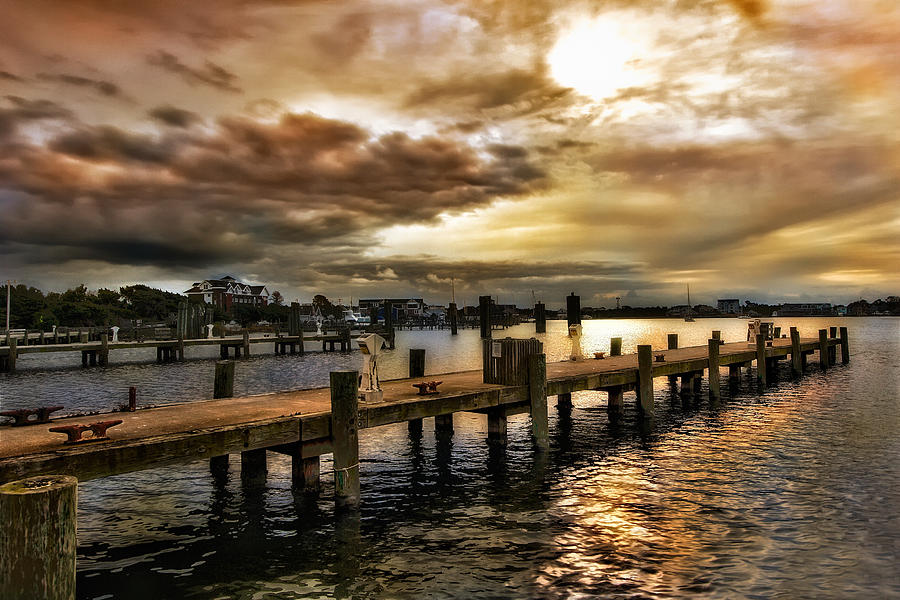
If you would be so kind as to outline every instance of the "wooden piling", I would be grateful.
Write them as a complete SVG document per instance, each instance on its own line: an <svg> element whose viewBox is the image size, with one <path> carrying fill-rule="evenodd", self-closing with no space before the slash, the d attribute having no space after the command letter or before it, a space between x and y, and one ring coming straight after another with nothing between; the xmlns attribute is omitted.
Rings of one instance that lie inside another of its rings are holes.
<svg viewBox="0 0 900 600"><path fill-rule="evenodd" d="M757 379L759 384L764 387L767 385L766 337L766 334L756 334L756 353Z"/></svg>
<svg viewBox="0 0 900 600"><path fill-rule="evenodd" d="M802 375L803 371L802 353L800 347L800 337L798 329L795 327L790 327L789 331L791 342L791 367L793 376L798 377Z"/></svg>
<svg viewBox="0 0 900 600"><path fill-rule="evenodd" d="M534 308L535 326L535 333L546 333L546 308L543 302L536 303Z"/></svg>
<svg viewBox="0 0 900 600"><path fill-rule="evenodd" d="M425 349L410 349L409 356L409 378L425 377ZM408 421L408 431L414 435L420 435L423 429L423 421L420 417L419 419L412 419Z"/></svg>
<svg viewBox="0 0 900 600"><path fill-rule="evenodd" d="M624 390L623 386L615 386L607 389L608 401L607 411L610 419L615 420L621 417L624 413Z"/></svg>
<svg viewBox="0 0 900 600"><path fill-rule="evenodd" d="M507 445L507 417L505 407L499 407L489 410L487 414L488 436L487 441L491 446L504 447Z"/></svg>
<svg viewBox="0 0 900 600"><path fill-rule="evenodd" d="M610 356L620 356L622 353L622 337L615 337L610 339Z"/></svg>
<svg viewBox="0 0 900 600"><path fill-rule="evenodd" d="M243 354L245 358L249 358L250 354L250 350L249 333L248 329L244 328L243 331Z"/></svg>
<svg viewBox="0 0 900 600"><path fill-rule="evenodd" d="M10 482L0 487L0 598L7 600L75 600L77 478L63 475L46 475Z"/></svg>
<svg viewBox="0 0 900 600"><path fill-rule="evenodd" d="M557 407L565 407L572 408L572 393L562 393L557 396Z"/></svg>
<svg viewBox="0 0 900 600"><path fill-rule="evenodd" d="M721 331L719 330L713 330L712 333L712 338L714 339L721 340Z"/></svg>
<svg viewBox="0 0 900 600"><path fill-rule="evenodd" d="M528 357L528 379L532 426L532 434L535 447L540 451L545 451L549 449L549 432L547 398L546 356L542 354L533 354Z"/></svg>
<svg viewBox="0 0 900 600"><path fill-rule="evenodd" d="M653 416L653 408L654 398L652 368L652 347L649 345L638 345L637 349L639 368L638 391L638 396L639 400L638 407L644 418L649 418Z"/></svg>
<svg viewBox="0 0 900 600"><path fill-rule="evenodd" d="M16 371L17 354L17 342L16 338L10 337L8 340L7 370L10 374Z"/></svg>
<svg viewBox="0 0 900 600"><path fill-rule="evenodd" d="M358 371L337 371L330 373L332 436L335 496L337 509L353 509L358 508L360 501L358 426Z"/></svg>
<svg viewBox="0 0 900 600"><path fill-rule="evenodd" d="M438 415L434 417L435 429L435 434L447 436L453 435L454 431L453 414L448 414L444 415Z"/></svg>
<svg viewBox="0 0 900 600"><path fill-rule="evenodd" d="M720 386L719 359L719 348L721 340L717 338L712 338L708 340L708 385L710 402L716 402L720 400L721 396Z"/></svg>
<svg viewBox="0 0 900 600"><path fill-rule="evenodd" d="M731 364L728 366L729 370L729 380L740 380L741 376L741 364Z"/></svg>
<svg viewBox="0 0 900 600"><path fill-rule="evenodd" d="M570 326L574 324L581 324L581 319L580 296L575 295L573 291L566 299L567 305L567 324Z"/></svg>
<svg viewBox="0 0 900 600"><path fill-rule="evenodd" d="M98 364L104 367L108 365L109 355L108 335L105 333L100 336L101 342L101 347Z"/></svg>
<svg viewBox="0 0 900 600"><path fill-rule="evenodd" d="M134 412L137 407L137 389L134 385L129 388L129 397L128 408L129 412Z"/></svg>
<svg viewBox="0 0 900 600"><path fill-rule="evenodd" d="M481 337L483 339L487 339L492 337L492 329L491 318L492 302L490 296L479 296L479 318Z"/></svg>
<svg viewBox="0 0 900 600"><path fill-rule="evenodd" d="M821 369L825 371L828 367L828 345L827 330L822 328L819 332L819 360Z"/></svg>
<svg viewBox="0 0 900 600"><path fill-rule="evenodd" d="M185 359L184 354L185 345L184 344L184 333L180 333L177 340L176 353L176 360L182 363Z"/></svg>
<svg viewBox="0 0 900 600"><path fill-rule="evenodd" d="M292 490L311 496L318 495L320 488L320 456L315 456L303 458L300 451L292 455Z"/></svg>
<svg viewBox="0 0 900 600"><path fill-rule="evenodd" d="M841 355L841 359L843 364L849 364L849 344L848 327L840 327L840 337Z"/></svg>
<svg viewBox="0 0 900 600"><path fill-rule="evenodd" d="M235 363L232 361L218 361L215 366L214 387L213 398L228 398L233 396L234 388L234 381ZM210 458L210 469L213 474L221 474L227 472L229 468L229 454L214 456Z"/></svg>
<svg viewBox="0 0 900 600"><path fill-rule="evenodd" d="M448 314L451 332L451 335L458 335L458 320L457 307L456 303L453 302L449 304Z"/></svg>
<svg viewBox="0 0 900 600"><path fill-rule="evenodd" d="M672 350L678 348L678 333L668 333L667 336L667 349ZM678 376L673 374L668 376L668 379L671 384L674 384L677 380Z"/></svg>
<svg viewBox="0 0 900 600"><path fill-rule="evenodd" d="M267 452L265 448L241 451L241 480L244 485L255 486L260 486L265 485L267 477Z"/></svg>

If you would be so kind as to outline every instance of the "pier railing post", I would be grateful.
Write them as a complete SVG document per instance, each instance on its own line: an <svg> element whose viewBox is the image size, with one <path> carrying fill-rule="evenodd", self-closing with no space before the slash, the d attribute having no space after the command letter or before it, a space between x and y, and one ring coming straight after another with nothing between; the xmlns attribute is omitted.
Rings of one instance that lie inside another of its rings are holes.
<svg viewBox="0 0 900 600"><path fill-rule="evenodd" d="M234 388L234 383L235 363L232 361L217 361L215 365L214 390L213 398L228 398L233 396ZM229 465L229 454L214 456L210 458L210 470L215 475L219 475L228 471Z"/></svg>
<svg viewBox="0 0 900 600"><path fill-rule="evenodd" d="M9 337L8 342L7 369L9 373L13 373L16 369L17 355L17 339L13 337Z"/></svg>
<svg viewBox="0 0 900 600"><path fill-rule="evenodd" d="M719 356L719 351L720 339L716 338L712 338L708 340L708 385L710 402L714 403L719 401L721 397L720 389Z"/></svg>
<svg viewBox="0 0 900 600"><path fill-rule="evenodd" d="M409 378L423 377L425 374L425 361L426 349L410 349L409 354ZM420 418L416 419L412 419L408 421L408 431L414 435L421 435L423 428L423 419Z"/></svg>
<svg viewBox="0 0 900 600"><path fill-rule="evenodd" d="M568 296L566 297L567 307L567 324L570 326L576 324L581 324L581 317L580 296L575 295L574 291Z"/></svg>
<svg viewBox="0 0 900 600"><path fill-rule="evenodd" d="M767 372L766 349L766 334L756 334L756 348L757 378L760 385L764 387L767 385Z"/></svg>
<svg viewBox="0 0 900 600"><path fill-rule="evenodd" d="M792 375L798 377L802 375L803 369L802 352L800 348L800 337L798 329L795 327L790 327L791 351L791 361Z"/></svg>
<svg viewBox="0 0 900 600"><path fill-rule="evenodd" d="M358 371L338 371L330 373L332 434L335 500L338 509L353 509L358 507L360 501L358 426Z"/></svg>
<svg viewBox="0 0 900 600"><path fill-rule="evenodd" d="M828 369L828 345L827 330L822 328L819 332L819 360L822 371Z"/></svg>
<svg viewBox="0 0 900 600"><path fill-rule="evenodd" d="M610 356L620 356L622 353L622 337L615 337L610 339Z"/></svg>
<svg viewBox="0 0 900 600"><path fill-rule="evenodd" d="M849 363L849 344L848 327L840 327L840 335L841 355L842 363L845 364Z"/></svg>
<svg viewBox="0 0 900 600"><path fill-rule="evenodd" d="M546 357L544 353L530 355L528 359L528 374L529 396L531 408L532 431L535 447L541 451L549 450L549 432L547 398L546 367Z"/></svg>
<svg viewBox="0 0 900 600"><path fill-rule="evenodd" d="M649 345L638 345L637 349L639 369L638 388L638 407L644 418L651 418L653 414L654 394L653 387L652 364L653 359L652 354L652 347Z"/></svg>
<svg viewBox="0 0 900 600"><path fill-rule="evenodd" d="M27 600L39 598L47 600L74 600L76 583L76 529L77 481L75 477L60 475L45 475L12 482L0 486L0 522L3 528L0 534L0 598L7 600Z"/></svg>

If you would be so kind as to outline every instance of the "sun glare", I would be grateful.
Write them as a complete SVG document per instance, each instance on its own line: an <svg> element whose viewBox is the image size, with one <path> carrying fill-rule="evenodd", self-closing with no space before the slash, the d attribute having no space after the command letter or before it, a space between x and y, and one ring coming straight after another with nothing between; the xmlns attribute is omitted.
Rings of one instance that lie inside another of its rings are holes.
<svg viewBox="0 0 900 600"><path fill-rule="evenodd" d="M562 85L573 88L578 92L598 100L612 97L621 89L644 85L652 80L653 74L647 66L647 59L652 50L653 40L649 31L632 20L606 15L579 21L561 35L547 57L552 76Z"/></svg>

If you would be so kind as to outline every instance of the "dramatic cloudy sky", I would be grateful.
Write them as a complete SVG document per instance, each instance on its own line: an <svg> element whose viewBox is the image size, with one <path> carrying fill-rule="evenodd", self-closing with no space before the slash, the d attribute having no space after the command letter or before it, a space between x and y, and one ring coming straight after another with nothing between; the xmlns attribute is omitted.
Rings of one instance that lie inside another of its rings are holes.
<svg viewBox="0 0 900 600"><path fill-rule="evenodd" d="M46 289L145 282L182 292L191 282L226 272L305 301L318 291L334 297L411 294L446 303L454 277L458 301L474 302L479 293L529 305L532 291L554 306L574 289L586 305L614 305L616 295L633 304L682 302L688 281L696 301L713 302L719 297L765 300L820 299L838 302L900 293L900 5L894 0L613 0L591 2L458 0L355 1L221 0L216 2L0 0L0 275Z"/></svg>

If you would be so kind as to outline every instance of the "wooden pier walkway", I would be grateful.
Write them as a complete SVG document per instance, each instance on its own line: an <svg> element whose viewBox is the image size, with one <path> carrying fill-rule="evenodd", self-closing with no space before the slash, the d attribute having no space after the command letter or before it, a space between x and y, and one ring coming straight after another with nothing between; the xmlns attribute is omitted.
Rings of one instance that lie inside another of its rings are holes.
<svg viewBox="0 0 900 600"><path fill-rule="evenodd" d="M123 423L109 431L110 440L69 446L63 444L63 435L49 432L47 424L0 428L0 484L30 476L50 474L74 475L80 481L157 467L241 453L245 470L255 464L264 474L266 450L290 454L295 460L295 485L318 489L319 457L346 441L333 413L334 387L201 401L137 411L55 419L54 426L122 418ZM653 378L662 376L681 377L683 390L699 389L699 378L706 369L710 374L710 395L714 401L719 397L719 367L728 366L731 377L756 360L759 381L764 385L775 361L791 356L794 375L802 374L808 354L818 353L822 369L834 363L838 346L844 363L849 359L846 327L839 338L822 330L819 338L801 339L793 327L791 337L767 341L760 335L755 343L710 341L709 345L657 351L641 345L637 354L547 364L543 372L530 371L524 386L484 383L485 372L478 370L422 376L424 365L417 377L383 382L384 401L356 405L356 388L343 396L352 403L354 441L356 430L403 422L420 431L422 418L436 417L436 428L452 432L452 414L461 411L487 412L493 440L504 444L507 415L531 412L536 445L546 447L546 397L558 396L560 402L571 402L571 392L600 389L609 393L611 413L621 411L624 391L636 390L638 407L645 415L652 416ZM419 396L412 384L428 380L442 381L437 395Z"/></svg>

